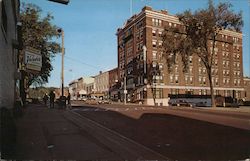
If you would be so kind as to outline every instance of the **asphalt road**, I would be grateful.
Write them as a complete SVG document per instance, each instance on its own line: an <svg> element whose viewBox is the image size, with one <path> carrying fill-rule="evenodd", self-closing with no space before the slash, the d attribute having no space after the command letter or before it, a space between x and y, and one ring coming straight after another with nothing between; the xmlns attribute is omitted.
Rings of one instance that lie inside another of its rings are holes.
<svg viewBox="0 0 250 161"><path fill-rule="evenodd" d="M94 105L74 104L72 111L77 113L84 117L109 129L118 133L126 138L128 138L150 149L175 160L237 160L250 158L250 114L246 112L241 112L227 111L184 108L155 107L145 106L103 105Z"/></svg>

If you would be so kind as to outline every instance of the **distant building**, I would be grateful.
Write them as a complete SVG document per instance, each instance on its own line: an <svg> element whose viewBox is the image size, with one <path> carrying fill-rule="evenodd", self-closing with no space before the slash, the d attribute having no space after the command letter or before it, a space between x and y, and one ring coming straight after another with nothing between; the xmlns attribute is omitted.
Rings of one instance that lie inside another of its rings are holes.
<svg viewBox="0 0 250 161"><path fill-rule="evenodd" d="M4 107L9 108L13 108L15 102L20 96L20 82L21 76L20 72L18 68L19 67L18 63L20 48L21 50L20 37L20 26L18 26L19 18L19 10L20 4L19 0L1 0L0 3L0 41L0 80L0 108Z"/></svg>
<svg viewBox="0 0 250 161"><path fill-rule="evenodd" d="M69 91L71 94L72 99L80 99L84 97L89 97L87 96L91 94L90 88L89 84L93 84L92 88L91 90L94 91L94 87L95 89L93 82L94 84L94 78L92 77L81 77L69 83Z"/></svg>
<svg viewBox="0 0 250 161"><path fill-rule="evenodd" d="M125 25L117 30L118 69L118 79L121 85L120 87L121 99L122 101L124 97L124 77L126 81L127 97L127 101L142 103L149 105L153 105L153 91L155 92L156 104L159 105L168 105L169 97L171 95L187 94L192 95L210 95L210 89L206 69L198 56L194 55L189 57L189 63L190 67L187 73L183 73L182 68L182 63L180 57L177 58L178 62L173 68L173 72L169 73L167 67L165 60L161 57L163 53L162 48L162 35L165 27L168 28L180 28L182 26L177 17L168 13L167 11L154 11L151 7L145 6L139 14L133 16L127 20ZM244 97L243 73L242 56L242 33L227 30L223 30L218 37L219 41L216 42L215 53L214 66L212 69L212 79L214 86L214 95L229 96L236 98L240 98ZM154 74L152 69L157 67L160 71L158 75ZM144 55L143 45L146 47L146 54ZM150 84L149 80L154 80Z"/></svg>
<svg viewBox="0 0 250 161"><path fill-rule="evenodd" d="M119 98L119 92L118 94L119 90L118 90L120 86L120 85L118 81L118 68L113 68L115 69L111 69L109 72L108 70L109 74L109 95L110 99L114 100L118 100Z"/></svg>
<svg viewBox="0 0 250 161"><path fill-rule="evenodd" d="M109 93L109 73L108 71L104 72L100 71L98 75L94 76L95 80L95 93L99 93L100 94L99 97L108 98L109 96L108 97Z"/></svg>
<svg viewBox="0 0 250 161"><path fill-rule="evenodd" d="M244 93L243 97L242 97L244 101L250 101L250 78L248 77L244 77L243 81L244 79L244 91L245 89Z"/></svg>

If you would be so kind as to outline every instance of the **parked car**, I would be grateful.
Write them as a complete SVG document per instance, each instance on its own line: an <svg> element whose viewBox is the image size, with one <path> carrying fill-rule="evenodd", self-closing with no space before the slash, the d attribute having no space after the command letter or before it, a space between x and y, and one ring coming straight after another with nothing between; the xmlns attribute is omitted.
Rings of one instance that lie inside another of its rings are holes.
<svg viewBox="0 0 250 161"><path fill-rule="evenodd" d="M90 98L92 99L87 99L85 102L86 104L95 105L99 104L97 99L94 99Z"/></svg>
<svg viewBox="0 0 250 161"><path fill-rule="evenodd" d="M110 100L104 99L106 100L99 100L98 103L101 104L111 104Z"/></svg>
<svg viewBox="0 0 250 161"><path fill-rule="evenodd" d="M178 100L176 101L171 103L172 106L180 106L191 107L195 106L193 104L183 100Z"/></svg>

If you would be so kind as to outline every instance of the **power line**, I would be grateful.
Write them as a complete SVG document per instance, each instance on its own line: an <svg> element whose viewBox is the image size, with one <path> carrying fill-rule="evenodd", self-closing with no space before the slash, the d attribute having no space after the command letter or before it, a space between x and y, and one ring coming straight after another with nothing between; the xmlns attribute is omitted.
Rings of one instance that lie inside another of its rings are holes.
<svg viewBox="0 0 250 161"><path fill-rule="evenodd" d="M102 68L98 66L92 65L81 61L77 59L66 56L64 57L68 59L69 59L69 60L77 62L90 67L95 69L102 70Z"/></svg>

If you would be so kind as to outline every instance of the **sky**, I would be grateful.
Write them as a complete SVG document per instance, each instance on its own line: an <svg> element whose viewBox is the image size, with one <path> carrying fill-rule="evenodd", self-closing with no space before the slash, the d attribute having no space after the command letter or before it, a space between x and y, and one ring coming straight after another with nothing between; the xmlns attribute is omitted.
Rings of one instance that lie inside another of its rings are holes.
<svg viewBox="0 0 250 161"><path fill-rule="evenodd" d="M97 75L101 71L106 71L117 67L117 43L116 32L118 28L123 26L127 19L133 14L138 14L145 5L150 6L155 10L166 10L172 15L183 12L188 9L195 10L207 7L207 0L70 0L70 4L66 5L56 3L46 0L21 0L21 2L37 4L42 10L43 16L50 12L54 17L53 24L60 27L64 30L65 38L65 48L64 83L67 87L69 82L80 77L91 76ZM229 2L233 5L232 9L236 12L242 11L244 24L243 31L243 70L244 76L250 76L250 43L249 39L250 35L250 0L214 0L215 5L221 2ZM61 54L57 54L52 63L54 69L53 70L46 86L60 87L61 83ZM61 38L55 41L61 42Z"/></svg>

